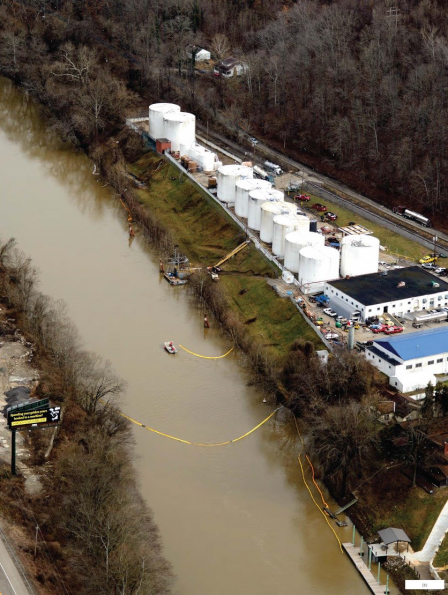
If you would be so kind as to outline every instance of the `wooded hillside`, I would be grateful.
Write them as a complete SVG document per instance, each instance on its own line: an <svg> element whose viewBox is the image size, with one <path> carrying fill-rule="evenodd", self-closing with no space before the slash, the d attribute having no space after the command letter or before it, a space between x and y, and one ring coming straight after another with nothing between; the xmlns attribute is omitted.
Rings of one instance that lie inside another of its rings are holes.
<svg viewBox="0 0 448 595"><path fill-rule="evenodd" d="M66 128L87 143L117 124L125 110L132 106L139 110L153 100L174 100L206 119L262 136L289 152L388 202L401 202L403 198L431 216L441 212L448 202L447 118L448 15L444 0L403 0L396 4L386 0L209 0L5 0L2 4L0 66L5 73L25 79L36 95L44 95L55 111L78 112ZM224 80L196 73L184 49L191 43L210 49L215 58L238 56L248 64L247 72L237 80Z"/></svg>

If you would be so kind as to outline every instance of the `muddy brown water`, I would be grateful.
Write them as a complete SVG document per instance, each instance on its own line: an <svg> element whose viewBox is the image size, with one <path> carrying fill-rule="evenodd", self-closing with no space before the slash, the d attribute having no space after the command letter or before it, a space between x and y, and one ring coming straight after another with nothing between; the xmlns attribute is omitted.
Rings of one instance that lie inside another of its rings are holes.
<svg viewBox="0 0 448 595"><path fill-rule="evenodd" d="M128 415L159 430L193 441L222 441L242 435L272 412L271 406L262 403L262 396L250 385L235 353L221 360L203 360L181 351L175 358L162 351L163 341L171 340L203 355L221 355L229 349L229 342L214 329L202 329L202 313L188 299L185 288L172 288L158 276L158 256L138 237L129 245L125 214L112 190L92 174L92 162L57 140L45 125L31 101L4 79L0 79L0 237L14 236L41 272L41 290L56 299L63 299L87 346L110 361L129 385L121 407ZM292 593L324 595L369 593L367 588L346 556L339 551L337 542L303 485L297 460L297 446L288 426L280 421L268 423L242 442L219 448L202 448L184 445L135 427L135 463L141 480L141 492L153 510L162 535L166 556L172 562L177 578L176 591L182 595L288 595ZM351 528L336 531L343 541L351 540Z"/></svg>

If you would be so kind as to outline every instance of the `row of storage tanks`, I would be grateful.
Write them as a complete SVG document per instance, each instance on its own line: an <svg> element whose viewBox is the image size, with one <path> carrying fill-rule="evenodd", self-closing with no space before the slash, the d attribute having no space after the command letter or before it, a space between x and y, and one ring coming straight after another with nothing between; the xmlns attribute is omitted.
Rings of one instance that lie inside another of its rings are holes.
<svg viewBox="0 0 448 595"><path fill-rule="evenodd" d="M379 240L371 236L347 236L342 240L340 253L335 248L325 247L325 239L323 235L310 230L310 220L302 215L297 215L295 205L284 202L284 194L273 188L270 182L253 178L253 168L241 165L225 165L218 168L218 186L217 195L219 200L234 208L237 216L247 219L247 228L260 232L260 241L272 245L272 254L284 260L284 268L298 275L300 285L339 278L339 273L343 277L378 272L379 248ZM168 103L159 103L149 106L149 134L153 139L168 138L171 142L171 152L177 151L192 158L207 171L212 171L216 168L217 156L206 148L196 144L195 133L195 115L181 111L180 106Z"/></svg>
<svg viewBox="0 0 448 595"><path fill-rule="evenodd" d="M355 236L346 236L341 243L341 252L333 248L325 246L325 236L310 230L310 221L305 215L297 215L297 210L294 204L284 202L284 193L273 188L270 182L253 178L253 169L242 165L224 165L218 171L218 188L217 195L220 201L234 208L236 215L246 219L248 228L260 232L260 241L272 245L272 251L275 256L284 260L284 268L298 275L300 285L339 278L339 273L344 277L378 272L379 240L369 235Z"/></svg>
<svg viewBox="0 0 448 595"><path fill-rule="evenodd" d="M167 138L171 143L171 152L178 152L182 155L186 155L195 161L206 171L213 171L220 165L216 154L196 143L195 125L196 121L195 115L187 112L182 112L179 105L168 103L157 103L149 106L149 134L154 140L160 138Z"/></svg>

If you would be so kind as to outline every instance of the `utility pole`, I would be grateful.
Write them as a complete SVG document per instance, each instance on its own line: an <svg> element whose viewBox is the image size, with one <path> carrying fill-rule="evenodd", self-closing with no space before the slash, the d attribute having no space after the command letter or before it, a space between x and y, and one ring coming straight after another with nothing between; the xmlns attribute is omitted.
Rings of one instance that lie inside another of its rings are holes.
<svg viewBox="0 0 448 595"><path fill-rule="evenodd" d="M34 560L36 560L37 554L37 547L38 533L39 527L40 526L36 525L35 543L34 554Z"/></svg>
<svg viewBox="0 0 448 595"><path fill-rule="evenodd" d="M390 7L386 12L386 18L391 19L395 19L395 30L397 33L398 25L398 19L400 15L400 9L397 7Z"/></svg>

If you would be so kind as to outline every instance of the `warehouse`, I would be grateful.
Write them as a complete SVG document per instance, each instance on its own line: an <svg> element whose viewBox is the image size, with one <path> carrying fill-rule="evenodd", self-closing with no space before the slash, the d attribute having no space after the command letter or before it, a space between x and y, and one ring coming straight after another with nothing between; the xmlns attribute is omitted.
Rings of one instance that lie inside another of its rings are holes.
<svg viewBox="0 0 448 595"><path fill-rule="evenodd" d="M379 316L386 313L395 314L401 316L422 310L429 310L439 307L448 307L448 284L417 265L412 267L397 269L381 273L373 273L329 282L325 283L324 293L330 298L329 306L339 314L349 317L352 312L359 311L362 319Z"/></svg>
<svg viewBox="0 0 448 595"><path fill-rule="evenodd" d="M448 374L448 328L444 327L375 340L371 346L367 346L365 351L366 359L382 372L388 376L390 385L405 393L416 391L423 389L430 383L435 386L437 382L436 374Z"/></svg>

